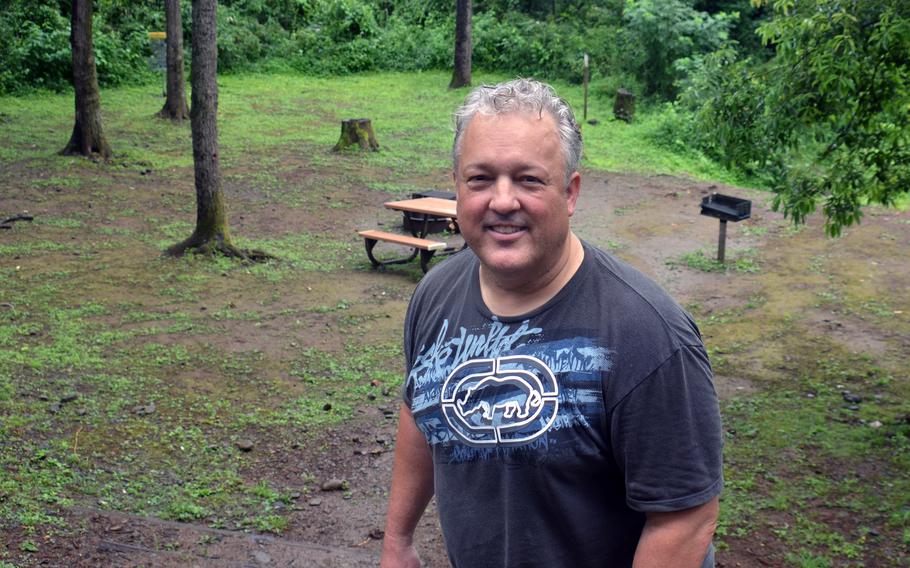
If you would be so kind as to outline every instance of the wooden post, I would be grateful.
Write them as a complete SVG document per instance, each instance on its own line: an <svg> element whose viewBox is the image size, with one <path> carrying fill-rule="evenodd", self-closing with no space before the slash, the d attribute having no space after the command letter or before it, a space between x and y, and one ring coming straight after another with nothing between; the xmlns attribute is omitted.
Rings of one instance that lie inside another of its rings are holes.
<svg viewBox="0 0 910 568"><path fill-rule="evenodd" d="M589 57L586 52L584 55L584 75L583 79L584 89L584 100L583 121L587 121L588 97L588 88L590 75L589 68Z"/></svg>
<svg viewBox="0 0 910 568"><path fill-rule="evenodd" d="M363 150L378 151L379 145L374 134L370 119L364 118L358 119L348 119L342 121L340 139L333 149L335 151L339 151L356 144Z"/></svg>
<svg viewBox="0 0 910 568"><path fill-rule="evenodd" d="M720 224L718 244L718 248L717 261L723 265L725 258L725 245L726 235L727 221L721 218Z"/></svg>

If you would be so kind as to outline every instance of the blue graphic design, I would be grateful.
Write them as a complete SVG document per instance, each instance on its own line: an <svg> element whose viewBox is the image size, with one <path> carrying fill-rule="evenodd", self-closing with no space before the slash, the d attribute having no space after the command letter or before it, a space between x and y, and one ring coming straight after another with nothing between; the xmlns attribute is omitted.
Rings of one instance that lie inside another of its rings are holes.
<svg viewBox="0 0 910 568"><path fill-rule="evenodd" d="M545 433L555 419L559 405L558 399L559 389L552 372L540 360L525 356L513 356L496 359L472 360L454 369L443 386L440 402L444 417L456 435L468 445L523 445Z"/></svg>
<svg viewBox="0 0 910 568"><path fill-rule="evenodd" d="M603 414L602 375L612 368L612 353L607 347L595 344L589 337L564 337L547 341L543 329L531 326L529 320L510 325L495 320L479 328L452 327L447 319L440 326L433 341L423 344L410 370L408 381L412 393L411 408L418 425L431 445L445 444L449 461L458 462L491 458L490 452L522 450L553 452L552 441L544 434L579 428L591 429L591 421Z"/></svg>

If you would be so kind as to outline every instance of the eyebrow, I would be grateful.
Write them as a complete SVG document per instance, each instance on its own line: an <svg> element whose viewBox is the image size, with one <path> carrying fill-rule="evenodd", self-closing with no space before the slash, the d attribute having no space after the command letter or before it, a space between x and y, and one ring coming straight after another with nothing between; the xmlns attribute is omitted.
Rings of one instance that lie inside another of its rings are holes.
<svg viewBox="0 0 910 568"><path fill-rule="evenodd" d="M485 161L469 163L462 161L459 166L459 170L464 170L470 168L474 168L484 170L497 169L492 163ZM520 162L514 167L510 167L507 169L511 172L529 170L541 170L548 171L545 166L524 162Z"/></svg>

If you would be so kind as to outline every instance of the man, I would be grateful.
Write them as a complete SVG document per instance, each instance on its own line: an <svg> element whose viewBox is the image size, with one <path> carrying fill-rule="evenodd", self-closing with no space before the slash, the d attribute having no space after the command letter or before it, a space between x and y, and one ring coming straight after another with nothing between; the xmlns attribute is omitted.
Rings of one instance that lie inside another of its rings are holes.
<svg viewBox="0 0 910 568"><path fill-rule="evenodd" d="M580 191L581 135L570 108L546 85L528 79L473 90L456 114L454 165L459 226L470 248L439 265L422 280L410 304L405 325L405 351L408 371L398 433L382 561L383 568L421 566L412 542L415 525L435 493L450 562L457 568L514 567L713 567L712 539L722 484L720 416L709 363L694 321L658 286L632 268L575 237L569 225Z"/></svg>

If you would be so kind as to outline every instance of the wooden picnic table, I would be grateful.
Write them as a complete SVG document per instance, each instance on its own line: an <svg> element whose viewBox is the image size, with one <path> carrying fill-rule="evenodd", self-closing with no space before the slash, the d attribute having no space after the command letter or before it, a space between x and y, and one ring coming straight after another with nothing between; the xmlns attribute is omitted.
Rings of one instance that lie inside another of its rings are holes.
<svg viewBox="0 0 910 568"><path fill-rule="evenodd" d="M384 206L389 209L401 211L422 216L422 222L415 223L420 227L416 231L412 225L412 232L415 237L426 238L429 231L429 221L434 217L440 217L452 219L453 223L457 222L456 202L451 199L445 199L433 197L423 197L418 198L394 201L384 203Z"/></svg>
<svg viewBox="0 0 910 568"><path fill-rule="evenodd" d="M357 231L359 235L364 238L367 255L374 267L383 267L390 264L397 264L409 262L419 255L422 271L427 272L429 262L435 253L445 254L456 251L454 247L448 246L445 242L427 239L430 219L447 218L452 220L453 226L457 231L456 217L457 217L455 200L433 197L422 197L409 199L383 203L387 209L400 211L417 216L416 222L410 225L411 237L399 234L376 230ZM373 250L378 241L390 242L410 248L411 252L407 257L388 260L381 260L374 257Z"/></svg>

